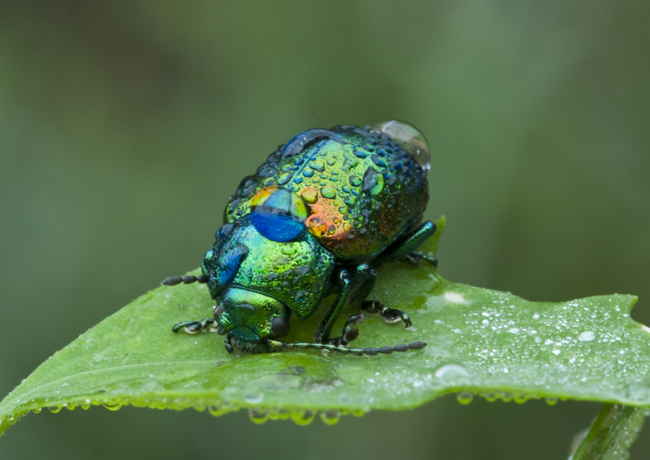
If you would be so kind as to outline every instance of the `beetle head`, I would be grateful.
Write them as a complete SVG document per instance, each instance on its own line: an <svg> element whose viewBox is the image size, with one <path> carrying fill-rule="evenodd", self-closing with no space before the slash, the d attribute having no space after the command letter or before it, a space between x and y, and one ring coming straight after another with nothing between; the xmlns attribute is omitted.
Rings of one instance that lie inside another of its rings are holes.
<svg viewBox="0 0 650 460"><path fill-rule="evenodd" d="M222 293L214 312L215 318L224 332L228 334L234 346L245 351L263 352L267 341L283 337L289 333L290 310L281 302L273 298L263 294L239 288L226 288Z"/></svg>

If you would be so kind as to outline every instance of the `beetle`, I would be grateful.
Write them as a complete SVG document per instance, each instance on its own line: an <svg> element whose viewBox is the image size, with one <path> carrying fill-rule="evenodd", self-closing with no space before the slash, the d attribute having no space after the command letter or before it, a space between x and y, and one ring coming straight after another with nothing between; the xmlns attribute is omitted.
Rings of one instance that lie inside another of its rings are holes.
<svg viewBox="0 0 650 460"><path fill-rule="evenodd" d="M375 283L375 267L390 260L405 259L416 265L422 259L437 267L437 259L415 250L437 230L434 223L421 220L428 201L427 172L429 168L430 152L425 136L407 122L389 121L371 127L339 126L329 129L312 129L299 134L277 149L253 175L245 177L229 200L224 213L224 224L216 234L216 242L201 262L202 276L169 277L162 283L167 286L197 282L206 283L216 304L213 317L200 321L184 321L172 327L173 333L183 329L188 333L212 331L224 336L227 352L237 349L252 353L278 352L284 349L309 348L363 355L422 349L427 344L421 341L389 347L352 348L347 345L360 334L355 326L363 322L363 313L355 313L348 318L339 337L330 337L335 322L344 306L348 305L363 312L380 314L387 323L403 322L408 328L412 323L407 314L367 298ZM292 313L302 321L314 313L323 298L331 294L338 294L315 332L313 343L288 343L278 340L289 333Z"/></svg>

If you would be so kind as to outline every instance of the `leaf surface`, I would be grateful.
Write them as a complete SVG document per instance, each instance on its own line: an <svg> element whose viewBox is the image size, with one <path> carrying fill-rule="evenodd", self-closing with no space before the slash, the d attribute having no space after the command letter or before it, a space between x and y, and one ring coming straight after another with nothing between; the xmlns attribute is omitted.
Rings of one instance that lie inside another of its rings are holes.
<svg viewBox="0 0 650 460"><path fill-rule="evenodd" d="M216 415L249 407L254 420L291 417L298 423L309 423L319 410L325 422L335 422L341 412L359 414L373 409L398 410L413 408L448 393L458 392L460 402L469 402L473 394L522 402L529 398L546 398L550 402L565 398L650 407L650 335L647 328L629 318L636 297L629 295L600 296L558 303L530 302L508 293L474 287L445 280L426 262L416 267L401 262L380 267L378 283L370 297L410 314L414 327L386 324L379 318L367 314L354 347L378 347L422 340L429 343L424 350L360 357L307 350L257 355L225 352L222 338L216 334L173 334L170 327L178 322L211 317L213 304L205 285L162 286L150 291L88 331L45 362L0 403L0 433L26 413L46 407L56 411L63 407L100 405L118 409L123 404L160 408L209 410ZM328 304L327 300L306 322L293 321L288 341L309 341ZM439 232L424 244L423 251L435 254L445 221L441 218ZM340 328L351 311L344 311L335 330Z"/></svg>

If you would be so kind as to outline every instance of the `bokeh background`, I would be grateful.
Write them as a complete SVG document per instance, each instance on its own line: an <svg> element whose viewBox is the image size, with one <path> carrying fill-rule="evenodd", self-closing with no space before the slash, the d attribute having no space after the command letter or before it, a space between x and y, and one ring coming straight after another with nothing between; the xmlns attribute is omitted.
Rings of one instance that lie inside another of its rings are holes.
<svg viewBox="0 0 650 460"><path fill-rule="evenodd" d="M427 135L433 150L428 219L445 213L449 223L440 249L440 272L449 279L511 292L530 299L557 301L598 294L633 293L641 296L632 317L650 325L650 3L646 1L487 0L381 1L113 1L109 2L0 0L0 395L4 395L55 351L165 278L195 268L211 243L229 193L279 145L305 129L343 124L370 124L387 119L407 119ZM245 412L215 418L205 413L125 408L116 413L100 408L30 415L0 438L1 459L261 458L563 459L575 434L589 425L600 405L567 401L551 407L538 400L519 405L479 400L463 407L450 395L416 410L398 413L374 412L361 418L345 417L333 428L316 421L306 428L282 421L253 426ZM636 458L648 458L650 437L644 432L632 451Z"/></svg>

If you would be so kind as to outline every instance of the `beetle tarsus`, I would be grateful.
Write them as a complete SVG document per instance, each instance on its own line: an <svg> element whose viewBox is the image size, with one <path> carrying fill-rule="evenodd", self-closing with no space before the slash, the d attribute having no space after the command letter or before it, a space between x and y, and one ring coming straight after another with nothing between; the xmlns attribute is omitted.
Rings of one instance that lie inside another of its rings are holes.
<svg viewBox="0 0 650 460"><path fill-rule="evenodd" d="M214 318L208 318L201 321L187 321L179 323L173 326L172 331L175 333L179 332L180 330L184 328L186 333L191 334L195 334L201 332L219 332L219 326Z"/></svg>
<svg viewBox="0 0 650 460"><path fill-rule="evenodd" d="M345 347L359 336L359 330L355 327L363 322L364 318L363 314L354 314L349 317L346 321L343 328L341 337L329 340L326 343L343 346Z"/></svg>
<svg viewBox="0 0 650 460"><path fill-rule="evenodd" d="M410 263L415 266L419 266L420 262L423 260L431 264L434 268L438 268L438 260L436 257L420 252L414 252L404 257L404 259Z"/></svg>
<svg viewBox="0 0 650 460"><path fill-rule="evenodd" d="M224 343L226 351L229 353L233 353L234 349L234 348L231 342L231 338L230 334L227 334L224 339Z"/></svg>
<svg viewBox="0 0 650 460"><path fill-rule="evenodd" d="M364 301L362 305L362 310L369 313L376 313L380 314L386 323L393 324L403 321L406 327L410 327L412 323L409 315L399 310L390 308L375 300L370 301Z"/></svg>

